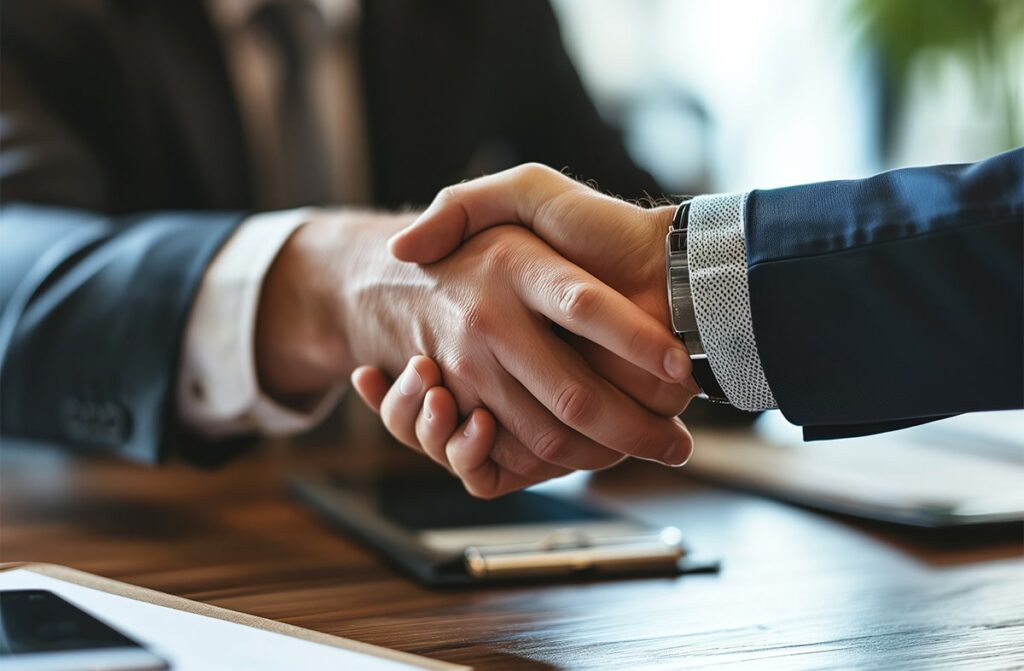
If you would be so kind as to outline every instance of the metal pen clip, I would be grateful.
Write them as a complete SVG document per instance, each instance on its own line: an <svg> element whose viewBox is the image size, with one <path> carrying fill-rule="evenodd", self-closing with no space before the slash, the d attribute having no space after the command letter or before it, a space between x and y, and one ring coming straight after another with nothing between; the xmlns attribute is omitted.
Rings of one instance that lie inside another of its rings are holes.
<svg viewBox="0 0 1024 671"><path fill-rule="evenodd" d="M649 571L661 568L667 570L674 568L684 553L679 528L667 527L658 533L632 537L594 538L579 529L563 529L554 532L534 543L467 547L465 551L466 566L471 575L478 577L512 577L576 573L590 571Z"/></svg>

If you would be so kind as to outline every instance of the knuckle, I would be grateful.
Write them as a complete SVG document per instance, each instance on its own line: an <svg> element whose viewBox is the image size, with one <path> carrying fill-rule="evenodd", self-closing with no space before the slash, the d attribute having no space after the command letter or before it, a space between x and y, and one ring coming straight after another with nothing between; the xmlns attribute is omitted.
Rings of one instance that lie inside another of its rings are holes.
<svg viewBox="0 0 1024 671"><path fill-rule="evenodd" d="M630 438L626 444L626 449L625 453L632 456L643 458L656 458L661 456L659 450L661 449L658 442L654 440L653 436L649 429L639 429L632 433Z"/></svg>
<svg viewBox="0 0 1024 671"><path fill-rule="evenodd" d="M501 272L506 271L514 266L518 255L516 246L498 236L491 243L484 254L483 263L484 268L490 272L498 271Z"/></svg>
<svg viewBox="0 0 1024 671"><path fill-rule="evenodd" d="M564 423L571 426L577 426L586 422L593 417L597 405L595 394L592 389L580 382L574 382L569 384L561 390L555 400L554 408L556 416Z"/></svg>
<svg viewBox="0 0 1024 671"><path fill-rule="evenodd" d="M489 325L490 318L488 309L481 301L473 301L463 307L460 315L463 333L474 334L487 329Z"/></svg>
<svg viewBox="0 0 1024 671"><path fill-rule="evenodd" d="M502 331L506 328L500 315L495 314L493 308L482 307L466 313L466 321L462 329L463 340L461 344L462 349L466 351L466 356L470 357L472 353L476 353L475 369L479 371L484 369L479 357L483 350L490 350L490 343L502 339Z"/></svg>
<svg viewBox="0 0 1024 671"><path fill-rule="evenodd" d="M602 299L600 292L593 285L577 282L571 282L559 288L557 297L559 309L566 319L573 322L586 320L596 312Z"/></svg>
<svg viewBox="0 0 1024 671"><path fill-rule="evenodd" d="M446 204L457 202L462 191L462 184L454 184L445 187L438 192L436 199L439 203Z"/></svg>
<svg viewBox="0 0 1024 671"><path fill-rule="evenodd" d="M628 344L628 351L634 353L640 353L646 350L646 346L649 339L649 331L645 325L637 325L631 332Z"/></svg>
<svg viewBox="0 0 1024 671"><path fill-rule="evenodd" d="M515 439L505 440L498 438L491 453L492 461L503 470L520 475L533 475L545 464L531 450L527 445Z"/></svg>
<svg viewBox="0 0 1024 671"><path fill-rule="evenodd" d="M531 181L544 178L553 170L546 165L536 162L530 162L521 165L517 168L520 177L527 181Z"/></svg>
<svg viewBox="0 0 1024 671"><path fill-rule="evenodd" d="M454 357L446 363L445 367L450 378L455 381L465 382L475 380L478 372L477 368L471 356L467 355L463 355Z"/></svg>
<svg viewBox="0 0 1024 671"><path fill-rule="evenodd" d="M533 441L531 451L539 458L549 463L557 463L563 460L569 445L570 438L566 430L556 427L552 427L538 432Z"/></svg>

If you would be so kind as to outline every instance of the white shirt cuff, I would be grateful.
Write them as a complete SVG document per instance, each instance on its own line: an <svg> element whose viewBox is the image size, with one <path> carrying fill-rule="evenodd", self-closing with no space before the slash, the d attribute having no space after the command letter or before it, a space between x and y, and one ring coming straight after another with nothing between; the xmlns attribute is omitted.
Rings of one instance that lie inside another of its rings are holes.
<svg viewBox="0 0 1024 671"><path fill-rule="evenodd" d="M748 280L744 220L748 193L700 196L691 202L687 232L687 252L693 301L699 332L712 372L729 401L737 408L751 411L775 408L777 404L764 373L753 330Z"/></svg>
<svg viewBox="0 0 1024 671"><path fill-rule="evenodd" d="M212 439L253 432L275 435L298 433L316 426L330 411L344 390L341 383L306 410L290 408L275 402L260 390L256 369L254 349L255 324L263 280L282 246L297 228L310 219L309 208L258 214L247 219L226 243L207 270L201 284L186 328L177 394L179 417L190 428Z"/></svg>

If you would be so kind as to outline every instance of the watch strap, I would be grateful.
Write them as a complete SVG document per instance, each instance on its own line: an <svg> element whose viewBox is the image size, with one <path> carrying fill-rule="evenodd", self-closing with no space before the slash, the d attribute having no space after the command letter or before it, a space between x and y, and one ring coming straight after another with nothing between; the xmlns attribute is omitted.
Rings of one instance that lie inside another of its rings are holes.
<svg viewBox="0 0 1024 671"><path fill-rule="evenodd" d="M706 356L691 357L692 371L692 376L708 400L717 403L730 403L727 397L722 389L713 373L709 362Z"/></svg>

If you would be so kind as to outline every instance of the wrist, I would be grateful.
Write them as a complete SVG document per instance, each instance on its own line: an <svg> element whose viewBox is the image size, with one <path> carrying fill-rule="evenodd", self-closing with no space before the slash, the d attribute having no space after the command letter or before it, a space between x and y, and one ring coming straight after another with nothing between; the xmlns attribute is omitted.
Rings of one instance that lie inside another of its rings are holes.
<svg viewBox="0 0 1024 671"><path fill-rule="evenodd" d="M325 250L339 247L332 244L331 236L341 236L340 226L325 226L323 214L315 213L310 221L297 228L284 244L265 276L261 289L254 338L254 351L260 387L274 399L290 405L302 405L310 397L323 393L346 375L350 366L347 344L340 323L339 307L323 288L331 283L323 277L326 271Z"/></svg>
<svg viewBox="0 0 1024 671"><path fill-rule="evenodd" d="M425 351L424 333L414 325L415 306L422 304L435 289L435 283L427 277L419 265L400 261L394 258L387 248L387 239L410 224L415 215L377 212L358 212L346 216L344 239L337 244L344 246L343 259L334 265L335 276L329 289L338 308L338 322L344 331L348 354L357 364L373 364L394 375L404 368L410 354Z"/></svg>
<svg viewBox="0 0 1024 671"><path fill-rule="evenodd" d="M671 319L670 304L667 287L667 280L665 258L665 239L672 224L672 220L677 207L673 205L654 208L650 210L648 226L650 230L651 246L651 266L649 271L652 298L651 305L648 309L662 323L671 328L672 324Z"/></svg>

